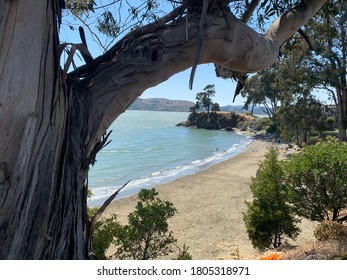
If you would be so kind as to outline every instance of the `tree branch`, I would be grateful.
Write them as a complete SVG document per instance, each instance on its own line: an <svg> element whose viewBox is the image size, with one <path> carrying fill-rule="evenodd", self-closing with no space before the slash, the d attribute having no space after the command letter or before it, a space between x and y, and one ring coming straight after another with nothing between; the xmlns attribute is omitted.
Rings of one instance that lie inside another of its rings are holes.
<svg viewBox="0 0 347 280"><path fill-rule="evenodd" d="M73 71L67 75L71 78L84 76L89 73L95 70L96 67L105 62L109 61L127 44L134 38L137 38L145 34L149 34L162 27L169 22L175 19L179 15L181 14L183 9L185 9L185 5L182 5L160 19L148 25L139 28L129 33L121 40L116 43L111 49L107 51L102 55L96 58L93 62L88 64L89 65L84 65Z"/></svg>
<svg viewBox="0 0 347 280"><path fill-rule="evenodd" d="M195 74L196 69L200 58L203 42L204 30L204 26L206 19L207 12L209 3L209 0L203 0L203 5L201 14L200 18L199 29L198 37L197 46L196 52L192 68L190 76L189 85L189 89L192 89L193 87L193 82Z"/></svg>
<svg viewBox="0 0 347 280"><path fill-rule="evenodd" d="M254 0L246 6L246 9L241 18L241 21L246 22L248 22L251 17L253 14L260 1L261 0Z"/></svg>
<svg viewBox="0 0 347 280"><path fill-rule="evenodd" d="M71 73L69 77L85 75L83 82L89 90L88 98L92 99L91 117L97 119L100 123L95 137L99 139L114 120L147 89L157 85L177 73L186 70L194 64L194 55L198 41L200 15L192 16L189 22L189 31L190 37L187 43L186 38L186 23L184 18L171 24L165 24L173 20L182 13L182 6L159 21L129 34L126 38L115 45L109 52L90 63L94 67L83 67ZM288 37L297 31L291 30L292 25L288 25L289 32L285 27L285 20L282 16L277 29L273 23L272 32L262 35L257 32L235 17L230 11L225 10L221 11L218 6L212 6L206 16L204 31L204 47L201 52L199 64L213 63L235 72L243 74L256 72L272 65L277 59L281 42L284 38L280 32L284 32ZM290 16L290 21L294 21L297 11ZM314 14L309 14L304 17L308 19ZM303 10L299 10L301 14L305 14ZM313 10L308 6L309 12ZM278 40L275 36L281 36Z"/></svg>
<svg viewBox="0 0 347 280"><path fill-rule="evenodd" d="M275 20L265 33L266 37L280 45L284 43L290 38L298 31L300 27L307 23L311 17L315 15L318 11L328 0L304 0L300 4L289 11L285 13Z"/></svg>

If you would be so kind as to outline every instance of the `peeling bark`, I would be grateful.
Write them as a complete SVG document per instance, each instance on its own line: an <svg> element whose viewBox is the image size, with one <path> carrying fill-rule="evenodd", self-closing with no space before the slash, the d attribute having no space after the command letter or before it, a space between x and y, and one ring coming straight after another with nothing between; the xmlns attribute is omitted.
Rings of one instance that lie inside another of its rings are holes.
<svg viewBox="0 0 347 280"><path fill-rule="evenodd" d="M76 71L63 80L59 67L57 25L57 17L63 0L38 1L34 0L20 1L0 1L0 206L0 259L82 259L88 256L87 248L86 181L89 165L93 159L93 154L102 136L113 121L148 88L155 86L177 73L191 67L196 49L199 29L199 13L190 15L188 30L190 40L186 40L186 19L177 17L183 10L179 9L156 23L136 31L117 44L112 50L85 67ZM280 45L297 31L292 28L298 28L306 22L325 1L308 1L299 13L289 13L279 19L264 36L259 34L225 10L221 11L219 6L209 6L205 22L202 48L199 63L215 63L233 71L254 72L270 66L277 58ZM288 32L285 22L291 22ZM219 1L208 1L213 5Z"/></svg>
<svg viewBox="0 0 347 280"><path fill-rule="evenodd" d="M84 132L83 121L88 114L80 92L75 92L60 80L59 59L56 55L56 49L58 45L57 28L55 21L53 1L5 1L0 12L0 30L4 31L0 36L0 103L1 110L0 145L1 165L6 167L6 173L0 182L0 259L49 259L84 258L87 254L84 239L84 219L82 213L85 206L84 182L87 172L81 168L86 152L79 140L87 138Z"/></svg>

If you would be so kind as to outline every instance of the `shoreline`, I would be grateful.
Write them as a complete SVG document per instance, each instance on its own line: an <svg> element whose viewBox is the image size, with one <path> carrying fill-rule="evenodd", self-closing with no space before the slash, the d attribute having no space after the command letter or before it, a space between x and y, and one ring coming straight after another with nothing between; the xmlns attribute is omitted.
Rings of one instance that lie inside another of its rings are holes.
<svg viewBox="0 0 347 280"><path fill-rule="evenodd" d="M241 153L229 159L194 174L179 178L174 181L155 187L161 199L171 201L178 211L174 217L168 221L174 237L178 240L178 244L181 248L185 244L189 247L189 251L194 259L252 259L261 254L258 250L254 249L248 237L243 220L243 213L246 209L245 200L252 200L252 195L250 189L251 177L255 177L259 165L263 160L268 148L274 144L270 141L263 141L254 139ZM112 202L103 214L104 218L116 213L119 222L123 224L127 222L127 215L134 210L137 200L137 196L132 196ZM312 223L303 220L301 225L302 231L296 242L289 240L292 245L302 244L314 241ZM108 252L112 255L112 249ZM174 256L168 256L169 260Z"/></svg>
<svg viewBox="0 0 347 280"><path fill-rule="evenodd" d="M119 193L115 200L119 200L133 196L137 196L137 193L143 188L149 189L154 187L154 188L174 181L180 178L196 174L222 162L226 161L236 156L241 153L256 139L252 138L255 134L251 132L243 131L239 129L234 129L232 133L246 137L240 143L234 144L232 146L225 150L218 151L218 146L216 152L205 158L196 160L183 165L180 165L175 168L167 169L162 172L159 170L159 177L151 177L151 175L131 180L127 187ZM117 187L104 187L109 193L101 196L97 195L87 202L89 207L100 207L121 185ZM97 187L95 191L100 191ZM160 174L166 172L166 175ZM144 180L144 184L140 182ZM94 194L94 189L92 189L92 190ZM176 169L181 168L183 169Z"/></svg>

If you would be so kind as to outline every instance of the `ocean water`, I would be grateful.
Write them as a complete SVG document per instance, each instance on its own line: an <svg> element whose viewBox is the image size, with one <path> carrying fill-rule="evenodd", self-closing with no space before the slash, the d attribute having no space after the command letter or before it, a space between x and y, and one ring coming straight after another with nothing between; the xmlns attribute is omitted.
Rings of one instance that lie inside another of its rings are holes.
<svg viewBox="0 0 347 280"><path fill-rule="evenodd" d="M189 113L174 112L133 111L126 111L110 127L113 131L110 137L111 143L98 153L96 164L90 169L88 182L93 194L89 206L100 205L114 192L128 181L132 181L118 194L117 199L133 195L143 188L151 188L187 175L193 174L234 156L241 152L252 140L247 137L233 132L196 129L176 126L176 124L187 119Z"/></svg>

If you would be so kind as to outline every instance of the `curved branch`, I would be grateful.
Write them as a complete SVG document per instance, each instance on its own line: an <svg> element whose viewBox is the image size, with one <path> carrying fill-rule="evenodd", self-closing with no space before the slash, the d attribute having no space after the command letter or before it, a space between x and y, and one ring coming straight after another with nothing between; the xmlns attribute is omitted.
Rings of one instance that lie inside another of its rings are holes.
<svg viewBox="0 0 347 280"><path fill-rule="evenodd" d="M149 33L153 32L158 29L163 27L164 25L173 20L182 13L186 6L182 5L160 19L150 24L134 30L128 34L121 40L116 43L111 49L107 51L102 55L98 57L91 63L82 66L77 69L69 74L69 78L79 77L83 76L93 71L96 67L102 63L109 61L120 51L123 46L133 39Z"/></svg>
<svg viewBox="0 0 347 280"><path fill-rule="evenodd" d="M84 82L89 92L88 97L92 105L90 116L93 120L92 129L97 129L94 140L94 145L114 120L148 88L156 86L180 71L184 71L193 65L196 48L198 43L200 16L193 17L190 21L189 27L190 40L186 42L186 25L185 18L169 25L167 20L172 20L182 13L182 7L175 10L160 21L139 29L139 31L130 33L125 39L118 43L106 54L90 63L94 67L83 67L71 73L69 77L80 76L83 72L85 76ZM303 14L306 20L313 16L317 8L316 2L325 3L325 1L316 1L308 0L307 3L313 3L314 9L308 4L303 8L297 9L276 21L265 35L261 35L231 14L231 12L218 10L218 7L211 7L206 17L204 31L204 47L201 52L199 64L214 63L227 69L243 74L259 71L272 65L277 59L281 42L294 34L297 30L292 29L295 18L301 23L306 23L302 20ZM291 24L285 25L287 19ZM295 26L300 27L296 22Z"/></svg>
<svg viewBox="0 0 347 280"><path fill-rule="evenodd" d="M300 27L307 23L311 17L313 17L318 11L328 0L305 0L298 5L282 15L277 19L273 23L268 29L265 33L265 36L281 45L284 43L298 31Z"/></svg>

